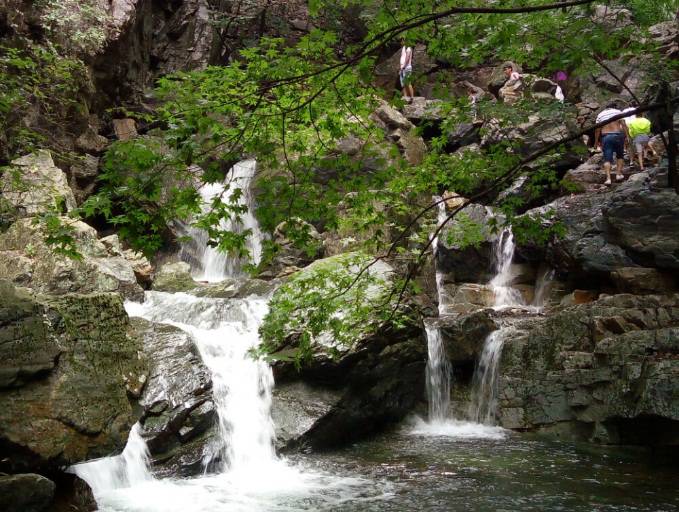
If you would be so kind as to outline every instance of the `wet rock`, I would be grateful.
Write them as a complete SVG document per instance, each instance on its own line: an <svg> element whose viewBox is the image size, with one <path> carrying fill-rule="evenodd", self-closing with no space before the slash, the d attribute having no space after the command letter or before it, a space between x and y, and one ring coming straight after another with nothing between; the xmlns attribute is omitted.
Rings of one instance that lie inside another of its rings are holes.
<svg viewBox="0 0 679 512"><path fill-rule="evenodd" d="M488 335L498 328L489 310L476 310L476 311L458 316L441 317L438 322L443 338L446 354L450 362L454 365L462 363L475 363L483 349L484 342Z"/></svg>
<svg viewBox="0 0 679 512"><path fill-rule="evenodd" d="M654 444L677 444L676 426L679 421L679 393L677 387L679 373L678 314L679 296L638 296L623 294L599 298L593 302L569 307L546 318L535 317L518 322L506 334L500 365L499 395L502 424L508 427L550 430L556 425L571 425L570 432L581 438L602 442ZM642 420L647 421L649 430L657 431L658 436L630 437L635 425Z"/></svg>
<svg viewBox="0 0 679 512"><path fill-rule="evenodd" d="M139 318L132 318L131 326L143 342L143 350L150 362L149 376L139 403L143 410L141 435L146 442L155 464L163 468L181 465L177 459L178 454L188 455L184 445L194 440L190 451L203 453L211 428L215 426L216 412L212 396L212 380L210 371L205 365L191 336L177 327L150 322ZM183 468L182 475L187 475L187 468Z"/></svg>
<svg viewBox="0 0 679 512"><path fill-rule="evenodd" d="M129 431L137 418L126 392L124 376L139 376L146 373L146 361L140 357L141 343L127 333L128 321L120 295L107 293L83 295L70 294L58 296L34 295L27 290L14 287L6 282L0 282L0 309L3 315L0 331L0 371L2 386L0 390L0 445L2 449L1 471L49 470L122 451Z"/></svg>
<svg viewBox="0 0 679 512"><path fill-rule="evenodd" d="M175 292L187 291L197 287L198 285L191 275L191 268L189 264L184 262L176 262L160 266L156 273L152 288L154 291Z"/></svg>
<svg viewBox="0 0 679 512"><path fill-rule="evenodd" d="M284 392L274 406L274 416L289 416L291 408L295 407L308 427L302 431L287 424L286 432L278 432L286 448L318 450L334 447L370 434L403 417L422 396L426 348L419 325L406 306L398 324L384 323L376 317L370 317L361 321L358 332L349 343L346 339L336 339L330 331L326 330L314 336L309 356L301 359L301 368L295 365L295 355L299 349L300 334L311 319L311 312L303 309L281 319L277 302L289 300L302 291L298 287L319 273L323 276L327 273L350 276L369 260L368 256L355 254L338 256L317 261L295 275L275 293L270 305L271 311L262 328L262 332L270 334L273 323L284 320L282 342L277 337L270 356L275 360L274 369L277 385L292 383L306 392L298 398L304 403L291 403ZM329 300L328 307L337 307L338 318L349 318L357 301L378 301L389 290L394 278L393 269L383 261L377 261L365 275L371 275L367 296L360 299L355 288ZM311 294L320 292L314 288L307 291Z"/></svg>
<svg viewBox="0 0 679 512"><path fill-rule="evenodd" d="M45 512L49 510L55 493L55 483L39 474L28 474L6 475L0 475L0 509L6 512Z"/></svg>
<svg viewBox="0 0 679 512"><path fill-rule="evenodd" d="M598 295L596 291L588 290L576 290L564 296L560 301L560 305L565 307L575 305L588 303L592 302L596 299Z"/></svg>
<svg viewBox="0 0 679 512"><path fill-rule="evenodd" d="M4 171L0 177L0 190L2 194L2 200L15 209L15 216L19 218L33 216L49 212L69 212L77 206L73 193L68 184L67 178L64 172L55 166L50 151L39 151L39 152L14 160L9 168Z"/></svg>
<svg viewBox="0 0 679 512"><path fill-rule="evenodd" d="M310 385L302 381L284 383L275 387L273 391L272 416L276 431L276 442L277 448L282 449L294 443L313 427L314 422L332 412L340 402L343 394L343 390Z"/></svg>
<svg viewBox="0 0 679 512"><path fill-rule="evenodd" d="M493 305L494 301L494 293L490 286L473 283L463 283L457 287L454 295L452 298L452 303L471 304L483 307L489 307Z"/></svg>
<svg viewBox="0 0 679 512"><path fill-rule="evenodd" d="M86 293L98 291L116 291L130 299L139 300L143 299L143 291L137 282L132 266L123 256L110 256L105 246L98 238L96 230L83 222L61 216L60 222L69 228L73 237L76 249L80 255L79 259L60 254L54 248L45 243L46 234L42 225L29 218L19 220L0 236L0 277L44 293Z"/></svg>

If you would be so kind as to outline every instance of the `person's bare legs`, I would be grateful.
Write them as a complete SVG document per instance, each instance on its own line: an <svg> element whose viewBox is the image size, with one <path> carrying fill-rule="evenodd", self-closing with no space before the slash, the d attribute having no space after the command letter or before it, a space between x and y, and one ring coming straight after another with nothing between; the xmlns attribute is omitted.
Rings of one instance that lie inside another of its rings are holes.
<svg viewBox="0 0 679 512"><path fill-rule="evenodd" d="M644 171L644 154L646 150L644 149L641 150L643 151L637 151L638 160L640 169L642 171Z"/></svg>
<svg viewBox="0 0 679 512"><path fill-rule="evenodd" d="M610 186L611 182L611 163L607 161L605 161L603 165L603 168L606 174L606 179L605 184Z"/></svg>
<svg viewBox="0 0 679 512"><path fill-rule="evenodd" d="M412 85L413 84L408 84L407 87L408 91L409 90L411 100L413 97L414 99L414 89Z"/></svg>
<svg viewBox="0 0 679 512"><path fill-rule="evenodd" d="M621 181L624 179L623 170L624 165L624 161L622 158L618 158L616 164L616 174L617 172L616 180Z"/></svg>

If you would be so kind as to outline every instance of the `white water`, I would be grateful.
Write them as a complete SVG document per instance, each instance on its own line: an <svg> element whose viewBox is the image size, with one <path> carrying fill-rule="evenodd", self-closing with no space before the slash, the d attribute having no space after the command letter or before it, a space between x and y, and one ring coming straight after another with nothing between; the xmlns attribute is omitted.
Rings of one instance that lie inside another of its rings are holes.
<svg viewBox="0 0 679 512"><path fill-rule="evenodd" d="M438 299L438 310L439 316L444 315L446 310L446 296L443 283L443 272L439 271L437 263L438 257L438 236L434 236L431 245L434 257L435 277ZM437 208L437 230L447 219L448 215L446 211L446 204L441 197L434 196L433 200L438 201Z"/></svg>
<svg viewBox="0 0 679 512"><path fill-rule="evenodd" d="M541 269L536 284L533 305L539 312L544 308L546 299L547 299L551 290L555 274L555 270L548 267Z"/></svg>
<svg viewBox="0 0 679 512"><path fill-rule="evenodd" d="M497 309L514 306L525 306L524 302L520 292L511 286L512 278L512 263L515 250L515 246L513 234L510 228L505 228L500 234L495 246L494 257L495 277L489 282L494 294L494 308Z"/></svg>
<svg viewBox="0 0 679 512"><path fill-rule="evenodd" d="M429 412L429 423L440 423L445 421L448 417L450 405L451 381L451 367L446 355L440 330L437 326L431 323L425 323L425 327L428 344L428 358L426 370L427 389Z"/></svg>
<svg viewBox="0 0 679 512"><path fill-rule="evenodd" d="M220 223L220 229L239 234L249 230L249 235L246 240L246 247L249 251L251 263L256 264L261 260L263 234L260 229L254 214L254 199L250 190L251 182L255 175L256 169L256 160L246 160L236 164L230 171L226 181L222 183L205 184L199 191L203 201L203 211L208 213L214 200L227 204L237 197L236 204L247 207L247 211L238 218L232 218L224 220ZM208 233L199 228L188 226L186 231L192 239L191 243L183 246L180 257L200 261L200 268L194 269L194 278L200 281L217 282L223 280L225 276L237 277L244 275L244 265L248 260L239 257L235 257L208 245ZM240 191L240 197L235 196L237 190Z"/></svg>
<svg viewBox="0 0 679 512"><path fill-rule="evenodd" d="M335 510L346 501L382 499L390 495L390 485L361 478L333 476L292 465L276 456L274 448L274 426L271 416L273 374L269 365L248 355L259 343L258 329L267 311L267 298L222 299L200 298L184 293L147 292L144 303L125 303L128 314L155 322L173 325L190 334L212 376L214 401L218 418L218 440L209 457L202 461L204 466L219 467L220 473L189 479L154 479L149 470L148 450L141 436L143 427L134 426L123 454L74 466L72 470L91 485L101 512L227 512L321 510ZM199 258L197 278L216 282L242 273L241 258L224 255L207 246L207 234L191 227L192 246L200 249L193 259ZM250 229L249 247L256 262L260 257L262 236L252 213L243 216L242 223L221 226L229 230ZM253 160L234 166L232 182L239 180L244 193L241 201L251 207L249 184L256 168ZM225 190L222 186L209 185L201 192L207 204Z"/></svg>
<svg viewBox="0 0 679 512"><path fill-rule="evenodd" d="M141 436L141 426L137 423L133 427L129 434L128 440L124 451L118 456L103 458L84 464L80 464L72 467L71 471L88 483L95 495L101 495L112 490L122 488L128 488L141 482L149 482L153 480L149 468L149 454L145 443Z"/></svg>
<svg viewBox="0 0 679 512"><path fill-rule="evenodd" d="M473 377L471 397L468 415L471 420L486 425L494 425L497 406L498 369L504 338L504 330L500 329L491 333L485 341L483 350Z"/></svg>

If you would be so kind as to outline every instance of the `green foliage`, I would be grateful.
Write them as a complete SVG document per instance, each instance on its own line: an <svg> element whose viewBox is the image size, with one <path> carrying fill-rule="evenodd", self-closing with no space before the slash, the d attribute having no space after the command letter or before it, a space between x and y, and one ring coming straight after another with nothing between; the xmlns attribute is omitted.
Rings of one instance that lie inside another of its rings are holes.
<svg viewBox="0 0 679 512"><path fill-rule="evenodd" d="M40 21L45 28L51 41L62 48L67 55L92 55L101 51L106 38L106 32L109 21L109 16L106 11L97 0L39 0L35 3L41 11Z"/></svg>
<svg viewBox="0 0 679 512"><path fill-rule="evenodd" d="M84 216L104 215L118 230L119 236L134 248L150 257L164 245L167 227L170 222L186 219L199 211L199 196L191 184L192 176L184 167L178 167L175 160L163 155L165 148L160 141L151 138L114 143L105 156L102 171L98 177L100 184L100 192L88 198L80 208Z"/></svg>
<svg viewBox="0 0 679 512"><path fill-rule="evenodd" d="M8 160L20 154L29 152L45 145L53 130L67 124L79 107L78 94L87 80L85 67L81 61L62 57L53 48L26 43L24 49L0 45L0 134L0 159ZM27 118L39 119L39 122L27 123Z"/></svg>

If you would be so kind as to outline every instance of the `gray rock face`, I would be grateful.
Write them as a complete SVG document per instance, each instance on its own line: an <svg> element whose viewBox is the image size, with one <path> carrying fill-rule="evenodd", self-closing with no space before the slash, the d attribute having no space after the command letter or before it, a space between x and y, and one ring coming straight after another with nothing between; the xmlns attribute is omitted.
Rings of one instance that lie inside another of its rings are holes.
<svg viewBox="0 0 679 512"><path fill-rule="evenodd" d="M209 430L215 425L216 413L212 395L212 381L210 372L204 364L190 335L178 328L135 318L130 322L143 341L144 351L150 362L149 378L138 403L143 407L142 424L142 434L159 471L184 476L200 473L202 469L202 461L209 444Z"/></svg>
<svg viewBox="0 0 679 512"><path fill-rule="evenodd" d="M131 384L143 382L146 372L146 363L139 355L141 345L138 339L127 334L128 320L119 295L103 293L84 295L69 294L58 297L31 295L28 290L15 288L5 281L0 284L0 470L13 472L40 469L54 469L121 451L125 444L129 430L137 419L128 396L133 390Z"/></svg>
<svg viewBox="0 0 679 512"><path fill-rule="evenodd" d="M469 314L440 318L439 323L448 360L454 365L461 363L476 361L482 351L484 342L488 335L498 327L487 310L479 310Z"/></svg>
<svg viewBox="0 0 679 512"><path fill-rule="evenodd" d="M52 481L42 476L35 474L0 475L0 509L6 512L47 512L53 499L56 485Z"/></svg>
<svg viewBox="0 0 679 512"><path fill-rule="evenodd" d="M34 154L28 155L13 161L11 166L4 171L0 177L0 189L2 200L7 202L15 209L18 218L28 217L50 212L56 212L61 213L70 211L76 207L76 202L72 191L69 186L65 173L55 166L50 153L45 150Z"/></svg>
<svg viewBox="0 0 679 512"><path fill-rule="evenodd" d="M45 242L46 233L40 224L35 224L31 218L17 220L4 234L0 235L0 278L10 280L19 285L28 287L44 293L86 293L98 291L111 291L119 292L127 298L141 300L144 292L137 282L134 271L130 263L124 256L112 256L98 238L96 230L83 222L63 217L61 221L64 225L70 227L77 248L83 259L75 259L56 253L54 247L48 246Z"/></svg>
<svg viewBox="0 0 679 512"><path fill-rule="evenodd" d="M554 268L577 276L592 275L604 277L618 268L640 266L658 269L662 271L675 271L679 266L679 198L671 189L658 187L653 180L653 171L635 174L626 182L605 193L591 193L561 198L544 208L555 211L555 219L562 223L566 229L565 236L555 241L547 250L547 258Z"/></svg>
<svg viewBox="0 0 679 512"><path fill-rule="evenodd" d="M506 427L550 430L605 443L661 444L679 444L679 296L650 296L617 295L601 298L594 302L571 307L544 319L534 318L517 323L505 335L505 344L500 363L499 397L501 423ZM638 429L643 423L649 428L645 431Z"/></svg>
<svg viewBox="0 0 679 512"><path fill-rule="evenodd" d="M437 266L438 270L452 276L456 282L488 282L491 277L492 249L497 239L497 235L490 232L487 225L494 213L491 208L478 204L470 204L443 228L439 237L437 255ZM477 244L464 245L461 236L463 225L473 225L479 230L481 242Z"/></svg>

